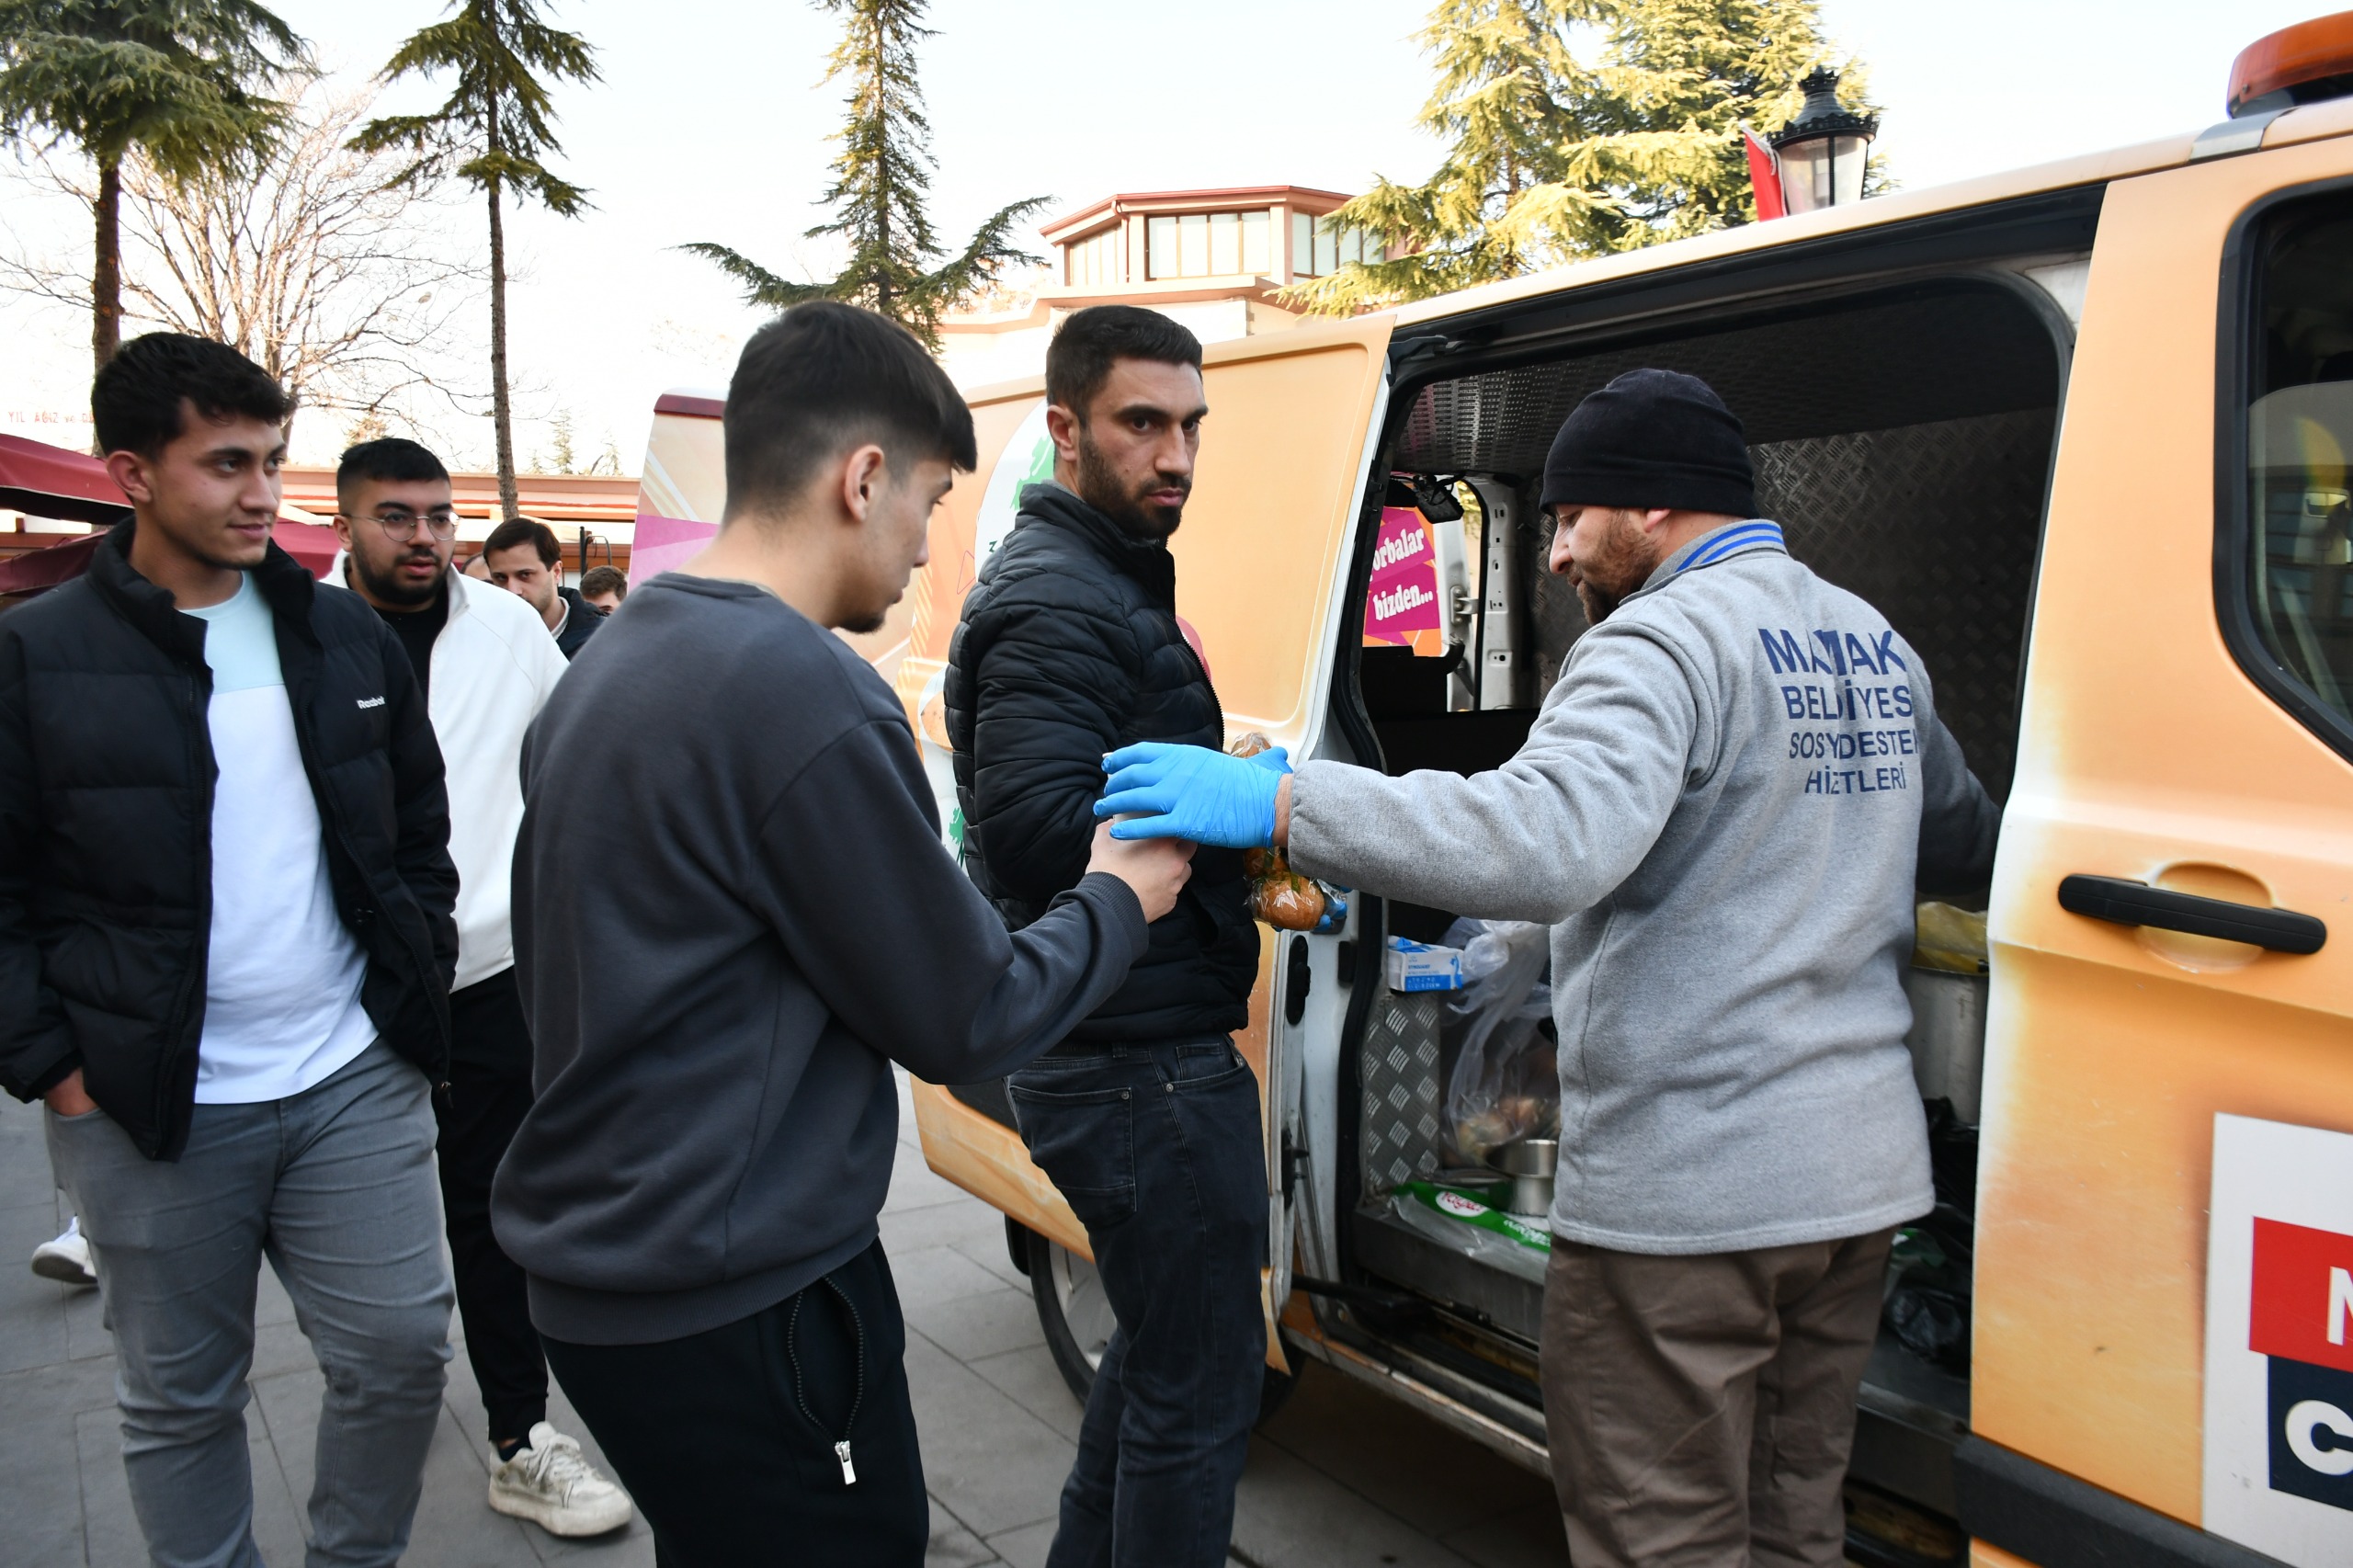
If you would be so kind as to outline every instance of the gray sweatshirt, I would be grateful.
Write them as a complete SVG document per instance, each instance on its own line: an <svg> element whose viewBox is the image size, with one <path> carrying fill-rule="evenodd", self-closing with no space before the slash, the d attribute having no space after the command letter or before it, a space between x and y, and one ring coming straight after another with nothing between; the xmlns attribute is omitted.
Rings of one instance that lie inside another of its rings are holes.
<svg viewBox="0 0 2353 1568"><path fill-rule="evenodd" d="M1754 520L1716 529L1678 551L1574 647L1520 752L1499 770L1469 778L1427 770L1395 778L1331 761L1301 765L1291 784L1290 860L1300 869L1376 893L1468 915L1551 923L1563 1122L1552 1231L1574 1242L1635 1253L1700 1255L1862 1235L1923 1214L1933 1205L1923 1110L1903 1041L1911 1017L1899 973L1914 940L1915 889L1982 881L1991 865L1998 813L1936 713L1922 662L1871 606L1788 557L1777 525Z"/></svg>

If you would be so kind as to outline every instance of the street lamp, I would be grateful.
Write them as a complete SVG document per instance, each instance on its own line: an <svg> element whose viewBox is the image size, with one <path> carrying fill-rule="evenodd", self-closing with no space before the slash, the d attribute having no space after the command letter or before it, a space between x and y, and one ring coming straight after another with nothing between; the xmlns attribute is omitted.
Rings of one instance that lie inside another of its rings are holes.
<svg viewBox="0 0 2353 1568"><path fill-rule="evenodd" d="M1825 68L1816 68L1801 83L1806 98L1799 115L1770 138L1780 169L1782 189L1789 212L1796 214L1860 199L1869 147L1878 130L1877 117L1854 114L1843 108L1836 98L1839 74Z"/></svg>

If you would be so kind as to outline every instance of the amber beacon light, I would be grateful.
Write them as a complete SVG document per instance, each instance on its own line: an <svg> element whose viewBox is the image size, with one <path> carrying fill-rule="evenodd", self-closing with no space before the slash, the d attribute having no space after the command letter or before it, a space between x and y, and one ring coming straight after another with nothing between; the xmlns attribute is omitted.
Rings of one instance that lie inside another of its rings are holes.
<svg viewBox="0 0 2353 1568"><path fill-rule="evenodd" d="M2256 40L2238 55L2231 71L2226 112L2234 119L2285 109L2298 105L2353 95L2353 10L2302 22Z"/></svg>

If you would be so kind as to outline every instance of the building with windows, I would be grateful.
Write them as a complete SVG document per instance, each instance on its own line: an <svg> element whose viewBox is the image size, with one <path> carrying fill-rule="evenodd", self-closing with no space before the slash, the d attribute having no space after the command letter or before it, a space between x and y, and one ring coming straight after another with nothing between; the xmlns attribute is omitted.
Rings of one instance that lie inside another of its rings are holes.
<svg viewBox="0 0 2353 1568"><path fill-rule="evenodd" d="M941 322L942 362L960 385L972 386L1039 373L1055 322L1074 310L1106 302L1131 303L1164 312L1209 342L1286 329L1301 318L1271 297L1290 283L1324 276L1351 262L1383 260L1380 241L1360 230L1341 228L1329 216L1351 198L1345 194L1287 185L1113 195L1041 226L1049 258L1042 271L1019 284L1005 286Z"/></svg>

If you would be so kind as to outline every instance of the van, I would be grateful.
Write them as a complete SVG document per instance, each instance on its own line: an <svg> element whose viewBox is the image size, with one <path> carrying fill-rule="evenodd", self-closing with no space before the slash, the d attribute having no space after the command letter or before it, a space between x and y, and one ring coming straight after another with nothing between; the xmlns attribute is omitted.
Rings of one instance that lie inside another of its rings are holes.
<svg viewBox="0 0 2353 1568"><path fill-rule="evenodd" d="M1867 1563L2345 1563L2353 1558L2353 28L2336 27L2333 61L2234 94L2237 116L2200 134L1781 219L1206 352L1209 415L1177 556L1180 611L1198 635L1234 738L1257 731L1293 753L1386 769L1486 770L1514 754L1584 622L1574 594L1544 571L1534 485L1554 430L1582 397L1628 368L1662 365L1706 379L1745 423L1761 498L1798 560L1877 605L1927 661L1943 716L2005 815L1982 952L1915 975L1915 1051L1937 1129L1939 1214L1906 1238L1916 1318L1885 1328L1864 1384L1849 1485L1851 1557ZM1441 945L1459 915L1350 892L1336 930L1262 932L1262 970L1242 1047L1262 1084L1273 1244L1265 1278L1269 1401L1305 1361L1322 1362L1540 1471L1539 1275L1404 1212L1400 1184L1447 1179L1448 994L1391 986L1391 938ZM982 464L937 515L930 562L870 652L902 696L957 840L939 686L961 598L1051 456L1037 379L973 392ZM915 1108L930 1167L1001 1210L1059 1366L1082 1395L1111 1326L1077 1221L1024 1152L1001 1084L916 1085ZM717 422L666 401L646 471L650 514L695 520L685 486L654 501L687 425Z"/></svg>

